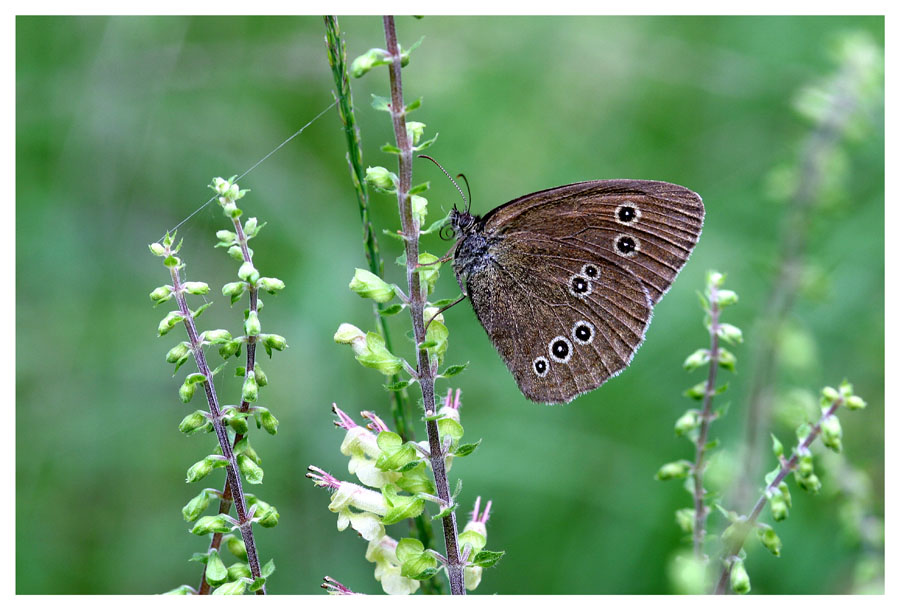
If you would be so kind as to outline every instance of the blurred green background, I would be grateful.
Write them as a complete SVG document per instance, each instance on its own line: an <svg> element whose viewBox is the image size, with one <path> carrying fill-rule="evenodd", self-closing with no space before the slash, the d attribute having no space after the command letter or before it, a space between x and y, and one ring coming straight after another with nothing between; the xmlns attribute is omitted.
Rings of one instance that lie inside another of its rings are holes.
<svg viewBox="0 0 900 610"><path fill-rule="evenodd" d="M487 548L508 551L498 567L486 572L478 593L665 593L679 590L671 576L675 556L690 546L674 522L674 511L691 503L680 483L653 480L661 463L692 457L692 444L673 434L673 422L692 404L681 392L704 377L680 369L685 355L708 342L696 296L708 268L722 270L742 300L724 318L744 329L736 375L726 374L730 412L712 428L726 449L711 467L710 487L729 493L738 476L755 352L768 349L758 323L777 272L781 228L791 207L777 195L797 167L814 123L793 110L799 89L839 70L833 50L847 32L865 36L881 52L885 23L881 17L495 18L428 17L396 20L404 47L426 36L403 75L406 99L425 98L414 117L441 135L430 151L450 172L467 174L478 214L527 192L581 180L628 177L674 181L700 192L708 210L703 236L687 267L656 311L645 343L625 374L569 405L549 407L525 401L465 302L445 314L451 334L447 361L472 363L452 384L463 388L462 422L469 440L484 439L476 453L454 463L450 478L463 478L460 522L478 494L494 501ZM168 275L146 247L208 199L210 178L241 173L332 101L321 18L19 17L17 21L17 138L16 589L18 593L156 593L199 580L199 566L186 560L207 542L188 533L179 508L204 486L221 486L222 472L202 484L184 485L185 468L212 449L211 438L185 438L175 427L189 408L177 400L182 371L174 379L162 356L184 333L156 338L156 325L168 308L153 309L146 295ZM358 213L344 157L346 148L336 111L332 110L242 181L245 212L269 223L254 242L256 267L288 284L281 296L264 298L263 330L286 335L291 348L262 363L271 382L259 399L282 421L278 436L252 435L267 475L256 493L279 508L282 522L273 530L256 529L261 556L278 566L269 592L315 594L327 574L360 592L379 592L361 538L336 529L326 494L303 477L309 463L349 478L330 410L332 401L353 415L366 408L390 419L380 374L361 367L331 336L342 321L372 328L371 306L346 289L355 267L365 267ZM792 307L774 390L778 398L771 428L788 444L798 420L784 406L848 377L870 408L843 417L846 460L818 470L825 487L818 498L795 490L792 518L777 527L785 546L780 559L751 542L747 564L755 593L836 593L878 590L883 550L879 535L884 503L884 142L882 94L874 89L828 168L825 192L810 216L804 287ZM214 245L214 233L229 223L212 204L180 228L187 278L211 283L214 303L200 327L240 330L240 308L230 309L217 288L235 278L236 264ZM393 138L387 115L370 108L370 94L387 95L387 74L383 67L352 83L367 165L395 165L378 147ZM350 58L385 44L380 17L341 18ZM430 163L417 161L413 183L429 180L432 219L459 200L455 190ZM373 217L378 231L397 227L396 200L373 193ZM397 241L381 239L389 281L403 282ZM436 299L459 294L451 270L444 268ZM239 388L229 376L219 389L225 403L236 402ZM402 347L408 317L391 318L395 342ZM433 236L424 248L440 255L450 246ZM766 471L775 464L762 437ZM714 514L710 530L721 533L722 519Z"/></svg>

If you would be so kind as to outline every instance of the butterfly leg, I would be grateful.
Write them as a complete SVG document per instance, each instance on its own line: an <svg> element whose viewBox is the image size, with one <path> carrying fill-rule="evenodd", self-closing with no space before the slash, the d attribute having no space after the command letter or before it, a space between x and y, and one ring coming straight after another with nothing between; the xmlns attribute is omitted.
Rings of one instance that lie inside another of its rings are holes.
<svg viewBox="0 0 900 610"><path fill-rule="evenodd" d="M433 320L439 315L448 309L464 300L467 296L466 294L462 294L460 297L451 303L441 308L426 322L425 327L425 331L427 332L428 327Z"/></svg>

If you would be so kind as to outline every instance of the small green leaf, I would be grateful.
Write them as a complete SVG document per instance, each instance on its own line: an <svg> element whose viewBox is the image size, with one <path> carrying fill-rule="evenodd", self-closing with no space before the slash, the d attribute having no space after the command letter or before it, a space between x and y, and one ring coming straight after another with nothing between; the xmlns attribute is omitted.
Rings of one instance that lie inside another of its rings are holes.
<svg viewBox="0 0 900 610"><path fill-rule="evenodd" d="M385 97L379 96L372 94L372 100L371 104L374 109L381 111L390 112L390 99Z"/></svg>
<svg viewBox="0 0 900 610"><path fill-rule="evenodd" d="M409 386L412 382L409 380L401 380L387 384L382 384L386 391L394 392L402 390Z"/></svg>
<svg viewBox="0 0 900 610"><path fill-rule="evenodd" d="M382 152L393 154L400 154L401 150L396 146L389 143L387 143L381 146Z"/></svg>
<svg viewBox="0 0 900 610"><path fill-rule="evenodd" d="M427 191L430 187L430 182L425 182L412 187L409 191L409 195L418 194Z"/></svg>
<svg viewBox="0 0 900 610"><path fill-rule="evenodd" d="M482 441L481 439L475 443L469 443L460 445L454 452L454 456L459 457L464 457L471 454L480 444Z"/></svg>
<svg viewBox="0 0 900 610"><path fill-rule="evenodd" d="M452 365L450 366L442 373L438 376L445 378L449 378L457 375L464 371L468 367L469 362L464 363L466 364Z"/></svg>
<svg viewBox="0 0 900 610"><path fill-rule="evenodd" d="M505 551L496 552L492 551L482 550L475 555L471 562L473 565L484 568L488 568L494 566L502 557L505 553Z"/></svg>
<svg viewBox="0 0 900 610"><path fill-rule="evenodd" d="M388 316L392 316L403 311L407 307L403 304L397 303L379 310L379 314L386 317Z"/></svg>

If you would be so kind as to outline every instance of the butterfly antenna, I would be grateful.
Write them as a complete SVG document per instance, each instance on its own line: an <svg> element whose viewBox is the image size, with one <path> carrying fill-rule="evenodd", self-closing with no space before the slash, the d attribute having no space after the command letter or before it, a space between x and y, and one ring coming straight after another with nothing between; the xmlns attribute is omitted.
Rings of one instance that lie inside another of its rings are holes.
<svg viewBox="0 0 900 610"><path fill-rule="evenodd" d="M468 197L466 212L468 213L470 210L472 198L471 193L470 186L464 174L461 173L457 175L457 178L461 178L465 183L467 187Z"/></svg>
<svg viewBox="0 0 900 610"><path fill-rule="evenodd" d="M427 159L434 163L448 178L453 184L457 189L466 204L467 213L470 207L470 203L461 189L457 183L450 175L436 160L431 157L427 155L422 154L417 157ZM468 184L466 181L467 186L468 188Z"/></svg>

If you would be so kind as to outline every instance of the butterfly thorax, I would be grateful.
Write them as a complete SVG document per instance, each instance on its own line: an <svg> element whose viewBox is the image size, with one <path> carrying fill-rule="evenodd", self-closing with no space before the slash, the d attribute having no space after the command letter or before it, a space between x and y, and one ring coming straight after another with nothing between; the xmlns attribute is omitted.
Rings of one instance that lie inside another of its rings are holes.
<svg viewBox="0 0 900 610"><path fill-rule="evenodd" d="M480 217L467 212L454 209L451 213L450 218L451 226L456 235L457 243L454 252L453 264L460 287L465 291L464 283L469 276L480 271L490 264L491 260L490 249L491 239L484 234L480 221Z"/></svg>

